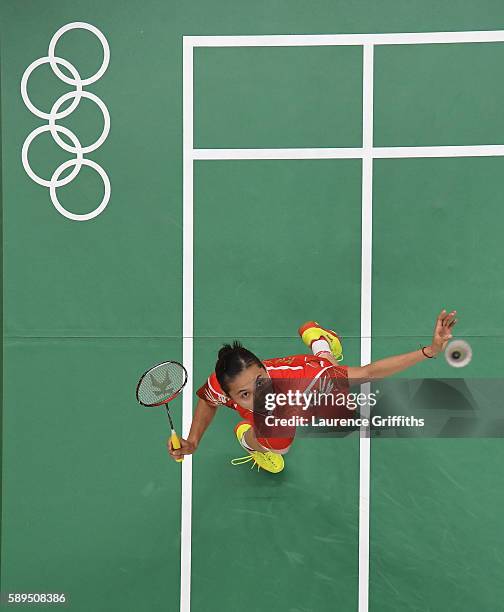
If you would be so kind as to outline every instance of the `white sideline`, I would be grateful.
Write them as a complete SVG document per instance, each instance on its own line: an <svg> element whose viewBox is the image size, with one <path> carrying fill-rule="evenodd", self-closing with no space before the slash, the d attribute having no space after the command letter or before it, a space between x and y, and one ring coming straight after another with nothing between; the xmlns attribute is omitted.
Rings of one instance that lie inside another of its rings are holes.
<svg viewBox="0 0 504 612"><path fill-rule="evenodd" d="M374 46L366 43L363 50L363 147L364 155L362 163L361 278L361 365L367 365L371 360L372 257L372 222L373 166L372 148L373 144L373 100L374 68ZM367 612L369 596L369 549L370 471L370 442L369 433L366 428L361 428L359 444L359 565L358 588L358 612ZM362 417L369 417L369 406L361 408ZM363 392L368 393L369 389L362 388Z"/></svg>
<svg viewBox="0 0 504 612"><path fill-rule="evenodd" d="M192 157L193 141L193 46L184 40L183 49L183 271L182 362L188 371L188 380L182 398L182 436L186 439L191 425L193 408L193 260L193 161ZM189 454L181 464L182 474L181 519L180 612L190 612L191 583L192 497L192 458Z"/></svg>

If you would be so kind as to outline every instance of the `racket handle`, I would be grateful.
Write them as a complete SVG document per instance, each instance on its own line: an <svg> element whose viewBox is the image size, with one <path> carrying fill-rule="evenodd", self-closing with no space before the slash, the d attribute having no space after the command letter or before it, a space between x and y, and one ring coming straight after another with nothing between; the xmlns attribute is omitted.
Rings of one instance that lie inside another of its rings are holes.
<svg viewBox="0 0 504 612"><path fill-rule="evenodd" d="M170 437L170 441L173 449L176 450L180 449L181 447L180 441L175 431L173 429ZM178 462L182 462L183 460L183 456L175 460Z"/></svg>

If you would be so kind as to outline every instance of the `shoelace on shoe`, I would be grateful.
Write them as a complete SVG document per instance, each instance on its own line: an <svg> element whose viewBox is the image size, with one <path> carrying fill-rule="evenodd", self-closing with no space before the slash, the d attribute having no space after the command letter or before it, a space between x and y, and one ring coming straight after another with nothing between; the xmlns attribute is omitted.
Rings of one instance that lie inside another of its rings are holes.
<svg viewBox="0 0 504 612"><path fill-rule="evenodd" d="M239 465L252 461L254 462L251 467L252 470L257 464L258 471L260 471L260 466L256 461L253 456L249 454L247 456L231 460L231 464L234 465Z"/></svg>

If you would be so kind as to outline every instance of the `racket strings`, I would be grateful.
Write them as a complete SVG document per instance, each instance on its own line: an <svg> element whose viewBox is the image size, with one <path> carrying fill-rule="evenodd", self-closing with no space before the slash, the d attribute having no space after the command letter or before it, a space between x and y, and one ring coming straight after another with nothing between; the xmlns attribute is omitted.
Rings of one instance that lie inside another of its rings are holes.
<svg viewBox="0 0 504 612"><path fill-rule="evenodd" d="M184 367L175 362L166 362L156 366L150 370L146 372L140 382L137 392L138 400L145 405L155 405L161 403L175 396L182 388L185 384L186 380L186 373Z"/></svg>

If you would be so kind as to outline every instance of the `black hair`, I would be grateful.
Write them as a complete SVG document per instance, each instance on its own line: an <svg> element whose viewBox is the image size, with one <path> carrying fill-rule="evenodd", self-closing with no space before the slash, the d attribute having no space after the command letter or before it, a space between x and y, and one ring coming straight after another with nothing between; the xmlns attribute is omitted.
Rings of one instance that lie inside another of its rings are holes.
<svg viewBox="0 0 504 612"><path fill-rule="evenodd" d="M239 341L235 340L232 344L224 344L219 351L215 369L215 373L218 381L222 389L227 393L228 391L228 383L232 381L237 375L250 366L255 364L264 369L264 366L257 356L247 349L243 347Z"/></svg>

